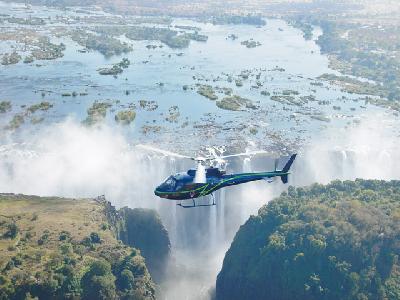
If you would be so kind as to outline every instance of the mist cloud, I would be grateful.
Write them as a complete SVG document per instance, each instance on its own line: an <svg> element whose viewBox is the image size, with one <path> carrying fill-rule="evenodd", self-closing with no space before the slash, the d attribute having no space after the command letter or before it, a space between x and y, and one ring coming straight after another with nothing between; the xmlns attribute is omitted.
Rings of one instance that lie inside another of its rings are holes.
<svg viewBox="0 0 400 300"><path fill-rule="evenodd" d="M207 298L222 264L223 256L240 225L246 221L250 214L256 214L259 208L288 188L277 179L275 183L255 182L229 188L216 193L218 207L187 210L175 207L174 202L157 198L153 194L153 188L168 175L191 167L190 163L150 155L133 147L134 141L129 141L117 127L104 126L93 128L84 127L75 119L69 119L64 122L52 126L34 135L27 133L22 144L10 139L1 141L0 152L0 191L48 196L85 197L93 197L103 194L116 206L145 207L157 209L170 234L173 250L169 279L163 285L165 296L170 299L195 299L197 294L199 299ZM302 149L293 167L289 183L299 186L315 182L326 183L335 179L400 179L400 165L399 122L395 117L370 115L365 117L361 124L344 129L328 129ZM260 171L259 161L237 160L228 167L234 172ZM261 168L272 169L273 161L265 163Z"/></svg>

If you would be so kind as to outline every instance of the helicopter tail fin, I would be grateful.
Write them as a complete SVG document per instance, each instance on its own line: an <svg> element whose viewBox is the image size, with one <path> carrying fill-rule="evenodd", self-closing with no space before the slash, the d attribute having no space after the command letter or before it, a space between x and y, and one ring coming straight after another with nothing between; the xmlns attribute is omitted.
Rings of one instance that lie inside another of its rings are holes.
<svg viewBox="0 0 400 300"><path fill-rule="evenodd" d="M289 159L285 166L284 167L281 172L286 173L286 174L279 176L281 177L281 181L285 184L288 182L288 170L289 172L290 168L294 161L297 155L298 154L293 154Z"/></svg>

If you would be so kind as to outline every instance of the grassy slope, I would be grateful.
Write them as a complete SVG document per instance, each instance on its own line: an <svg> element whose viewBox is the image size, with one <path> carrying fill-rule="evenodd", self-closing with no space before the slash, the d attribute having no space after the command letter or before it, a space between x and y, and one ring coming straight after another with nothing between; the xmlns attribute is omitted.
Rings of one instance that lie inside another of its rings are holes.
<svg viewBox="0 0 400 300"><path fill-rule="evenodd" d="M71 235L73 241L80 241L89 236L91 232L98 232L104 242L104 246L112 246L119 243L115 238L112 231L108 230L105 231L101 230L101 224L108 223L103 213L103 207L93 200L79 200L50 197L43 198L34 196L16 195L0 195L0 219L2 224L0 233L4 234L6 230L6 225L11 222L15 222L19 229L19 233L15 239L0 239L0 266L3 269L10 258L17 252L22 252L33 256L36 253L42 253L47 256L53 252L58 250L60 243L59 238L61 231L68 231ZM42 245L38 246L38 239L43 236L46 230L50 231L48 241ZM38 265L28 260L26 267L30 269L39 269L41 264ZM17 249L9 252L8 247L15 247ZM32 235L32 238L26 239L27 233ZM88 257L92 254L88 252Z"/></svg>

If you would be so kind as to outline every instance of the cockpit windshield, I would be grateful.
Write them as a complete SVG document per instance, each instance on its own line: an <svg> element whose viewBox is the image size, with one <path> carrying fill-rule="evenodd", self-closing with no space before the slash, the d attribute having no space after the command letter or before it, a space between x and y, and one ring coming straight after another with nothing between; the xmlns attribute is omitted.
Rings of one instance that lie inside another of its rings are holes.
<svg viewBox="0 0 400 300"><path fill-rule="evenodd" d="M169 176L159 187L161 189L167 191L174 191L175 189L176 184L176 180L173 176Z"/></svg>
<svg viewBox="0 0 400 300"><path fill-rule="evenodd" d="M172 176L170 176L170 178L169 176L165 182L165 184L171 187L175 187L176 181L176 179Z"/></svg>

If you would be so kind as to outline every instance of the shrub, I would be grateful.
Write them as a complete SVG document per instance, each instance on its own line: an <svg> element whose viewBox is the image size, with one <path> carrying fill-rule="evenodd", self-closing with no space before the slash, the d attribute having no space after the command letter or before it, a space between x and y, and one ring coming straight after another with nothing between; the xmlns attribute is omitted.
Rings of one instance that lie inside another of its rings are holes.
<svg viewBox="0 0 400 300"><path fill-rule="evenodd" d="M101 240L99 235L97 234L99 233L93 232L90 235L90 239L91 243L101 243Z"/></svg>
<svg viewBox="0 0 400 300"><path fill-rule="evenodd" d="M7 230L4 234L4 237L14 239L17 235L19 231L19 230L18 226L15 223L11 223L7 225Z"/></svg>
<svg viewBox="0 0 400 300"><path fill-rule="evenodd" d="M72 253L73 253L73 248L71 244L69 243L65 243L60 246L61 253L64 255L68 255Z"/></svg>
<svg viewBox="0 0 400 300"><path fill-rule="evenodd" d="M45 230L43 234L39 239L38 241L38 245L42 245L46 242L48 241L49 235L48 231Z"/></svg>
<svg viewBox="0 0 400 300"><path fill-rule="evenodd" d="M59 240L62 241L70 240L71 236L69 232L67 231L62 231L59 236Z"/></svg>
<svg viewBox="0 0 400 300"><path fill-rule="evenodd" d="M27 233L26 231L25 238L26 240L30 240L33 236L33 233L29 231Z"/></svg>

